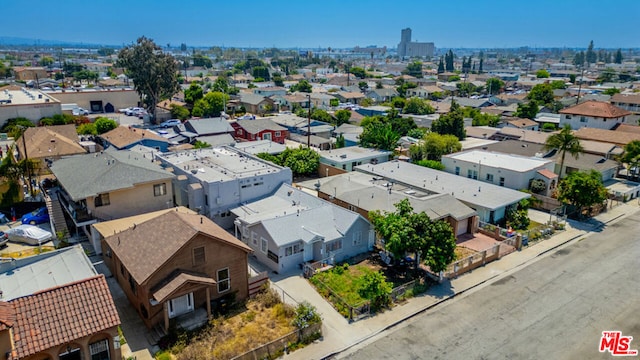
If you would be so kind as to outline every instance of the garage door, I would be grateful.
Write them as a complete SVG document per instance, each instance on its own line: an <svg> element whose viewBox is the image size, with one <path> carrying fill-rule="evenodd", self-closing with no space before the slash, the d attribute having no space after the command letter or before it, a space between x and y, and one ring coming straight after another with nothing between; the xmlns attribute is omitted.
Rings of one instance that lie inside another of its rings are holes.
<svg viewBox="0 0 640 360"><path fill-rule="evenodd" d="M457 230L456 235L461 235L467 232L469 220L469 218L465 219L464 219L458 222L458 226Z"/></svg>

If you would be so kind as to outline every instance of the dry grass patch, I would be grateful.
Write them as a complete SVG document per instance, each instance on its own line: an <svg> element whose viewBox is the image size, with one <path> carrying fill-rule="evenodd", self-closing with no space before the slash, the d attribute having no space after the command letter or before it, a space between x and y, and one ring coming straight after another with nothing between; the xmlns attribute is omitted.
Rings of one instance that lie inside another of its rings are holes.
<svg viewBox="0 0 640 360"><path fill-rule="evenodd" d="M259 346L263 345L282 337L296 330L292 323L295 316L295 310L289 305L281 303L278 295L269 290L246 303L246 310L232 316L213 319L208 325L185 346L181 348L180 344L176 344L172 350L178 360L195 359L230 359Z"/></svg>
<svg viewBox="0 0 640 360"><path fill-rule="evenodd" d="M476 251L462 246L456 246L455 251L455 260L460 260L468 257L473 255L477 253Z"/></svg>
<svg viewBox="0 0 640 360"><path fill-rule="evenodd" d="M56 249L52 246L41 246L41 250L37 247L32 248L15 252L8 252L0 253L0 257L15 258L15 259L20 258L27 257L35 255L42 253L52 251Z"/></svg>

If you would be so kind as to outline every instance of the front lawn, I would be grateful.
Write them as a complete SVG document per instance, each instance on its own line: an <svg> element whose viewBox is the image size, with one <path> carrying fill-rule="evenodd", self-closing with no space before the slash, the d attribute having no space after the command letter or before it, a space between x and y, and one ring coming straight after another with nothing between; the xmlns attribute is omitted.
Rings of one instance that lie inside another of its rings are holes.
<svg viewBox="0 0 640 360"><path fill-rule="evenodd" d="M317 288L320 294L327 298L336 297L327 290L331 289L340 299L335 299L353 306L364 302L368 299L363 299L357 290L362 287L362 280L365 275L377 271L362 265L355 265L347 267L338 266L328 271L324 271L317 274L310 278L311 283Z"/></svg>

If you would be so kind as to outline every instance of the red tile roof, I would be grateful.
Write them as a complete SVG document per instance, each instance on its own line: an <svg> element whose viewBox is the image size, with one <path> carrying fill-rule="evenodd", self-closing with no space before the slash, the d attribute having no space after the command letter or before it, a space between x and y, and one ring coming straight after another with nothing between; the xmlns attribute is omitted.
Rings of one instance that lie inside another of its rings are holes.
<svg viewBox="0 0 640 360"><path fill-rule="evenodd" d="M631 115L631 112L625 110L617 107L609 103L590 100L568 108L558 111L562 114L579 115L585 116L609 118L617 118L629 115Z"/></svg>
<svg viewBox="0 0 640 360"><path fill-rule="evenodd" d="M549 179L557 178L558 176L558 175L551 171L547 169L540 169L542 170L538 170L537 173Z"/></svg>
<svg viewBox="0 0 640 360"><path fill-rule="evenodd" d="M16 320L16 315L12 305L9 303L0 300L0 331L13 327Z"/></svg>
<svg viewBox="0 0 640 360"><path fill-rule="evenodd" d="M103 274L90 278L35 293L31 295L15 299L10 302L15 310L17 317L14 327L14 339L15 347L14 358L23 358L54 347L59 346L80 338L120 325L120 319Z"/></svg>

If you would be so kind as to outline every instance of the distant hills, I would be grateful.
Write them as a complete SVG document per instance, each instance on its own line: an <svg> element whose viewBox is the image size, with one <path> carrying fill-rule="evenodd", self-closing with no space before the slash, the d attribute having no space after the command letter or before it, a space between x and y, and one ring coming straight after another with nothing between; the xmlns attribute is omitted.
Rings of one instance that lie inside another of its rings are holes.
<svg viewBox="0 0 640 360"><path fill-rule="evenodd" d="M87 43L67 41L28 38L14 37L0 36L0 46L49 46L62 47L66 46L75 47L80 47L95 48L107 46L112 47L111 45L98 44L94 43Z"/></svg>

